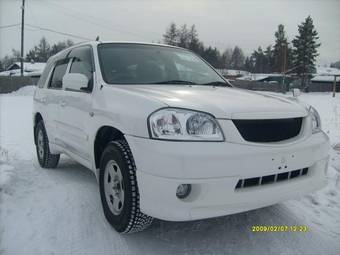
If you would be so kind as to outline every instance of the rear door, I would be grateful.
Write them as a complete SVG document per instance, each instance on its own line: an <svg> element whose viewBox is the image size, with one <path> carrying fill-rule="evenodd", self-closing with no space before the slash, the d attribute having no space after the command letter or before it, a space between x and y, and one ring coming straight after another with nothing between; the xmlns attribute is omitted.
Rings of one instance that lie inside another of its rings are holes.
<svg viewBox="0 0 340 255"><path fill-rule="evenodd" d="M43 116L47 132L48 132L49 141L52 143L58 144L58 140L60 136L59 131L57 127L60 116L60 107L59 103L62 90L62 79L65 74L68 67L69 61L68 59L59 59L53 63L52 71L49 76L47 84L46 89L44 89L44 97L42 98L42 102L44 106L46 114Z"/></svg>
<svg viewBox="0 0 340 255"><path fill-rule="evenodd" d="M60 104L60 118L58 122L58 127L60 134L60 138L65 149L87 161L90 159L89 148L89 135L88 128L90 124L92 116L92 100L93 78L94 67L93 62L93 54L91 46L81 46L76 48L72 49L68 57L70 61L69 73L78 73L83 74L89 79L88 88L77 91L73 90L68 90L67 88L63 88L59 104Z"/></svg>

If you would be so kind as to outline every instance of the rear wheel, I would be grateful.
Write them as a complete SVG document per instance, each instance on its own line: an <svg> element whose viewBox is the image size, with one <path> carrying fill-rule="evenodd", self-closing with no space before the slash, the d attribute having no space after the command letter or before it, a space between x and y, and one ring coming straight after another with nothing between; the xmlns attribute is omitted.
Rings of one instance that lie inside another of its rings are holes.
<svg viewBox="0 0 340 255"><path fill-rule="evenodd" d="M39 163L41 167L46 168L56 168L58 164L60 158L60 154L52 154L50 151L48 139L45 127L43 121L40 121L36 126L35 128L36 150Z"/></svg>
<svg viewBox="0 0 340 255"><path fill-rule="evenodd" d="M110 142L105 149L101 157L99 183L101 199L105 217L118 233L129 233L141 231L143 230L151 224L153 218L142 213L139 206L139 195L136 177L136 169L132 155L128 145L125 140L119 140L121 141Z"/></svg>

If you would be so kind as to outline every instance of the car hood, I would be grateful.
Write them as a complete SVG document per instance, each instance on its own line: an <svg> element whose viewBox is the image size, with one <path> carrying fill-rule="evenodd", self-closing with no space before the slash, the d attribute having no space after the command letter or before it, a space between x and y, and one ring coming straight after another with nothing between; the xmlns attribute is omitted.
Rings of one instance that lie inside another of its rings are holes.
<svg viewBox="0 0 340 255"><path fill-rule="evenodd" d="M296 100L271 93L263 93L228 87L222 87L191 85L127 85L123 85L119 88L135 93L158 100L170 107L176 107L197 110L213 114L216 118L229 119L260 119L305 117L308 113L307 109Z"/></svg>

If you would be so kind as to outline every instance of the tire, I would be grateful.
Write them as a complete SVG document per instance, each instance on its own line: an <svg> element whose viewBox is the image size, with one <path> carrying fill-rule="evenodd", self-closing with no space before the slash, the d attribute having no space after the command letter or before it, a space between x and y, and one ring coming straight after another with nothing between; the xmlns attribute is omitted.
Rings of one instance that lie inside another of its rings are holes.
<svg viewBox="0 0 340 255"><path fill-rule="evenodd" d="M35 128L35 139L36 149L38 161L41 167L44 168L56 168L58 164L60 158L60 154L51 154L50 152L49 143L45 127L43 121L39 121Z"/></svg>
<svg viewBox="0 0 340 255"><path fill-rule="evenodd" d="M120 233L130 233L142 231L152 223L153 218L144 214L140 211L139 194L136 176L136 168L131 151L126 141L122 140L110 142L104 150L102 155L100 164L99 185L101 198L104 214L109 223L113 226L116 231Z"/></svg>

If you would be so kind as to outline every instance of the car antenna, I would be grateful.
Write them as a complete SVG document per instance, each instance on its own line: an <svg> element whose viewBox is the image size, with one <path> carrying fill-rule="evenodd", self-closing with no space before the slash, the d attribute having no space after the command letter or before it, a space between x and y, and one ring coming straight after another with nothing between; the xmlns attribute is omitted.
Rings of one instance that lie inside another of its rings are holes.
<svg viewBox="0 0 340 255"><path fill-rule="evenodd" d="M95 40L98 41L99 41L99 36L97 36Z"/></svg>

